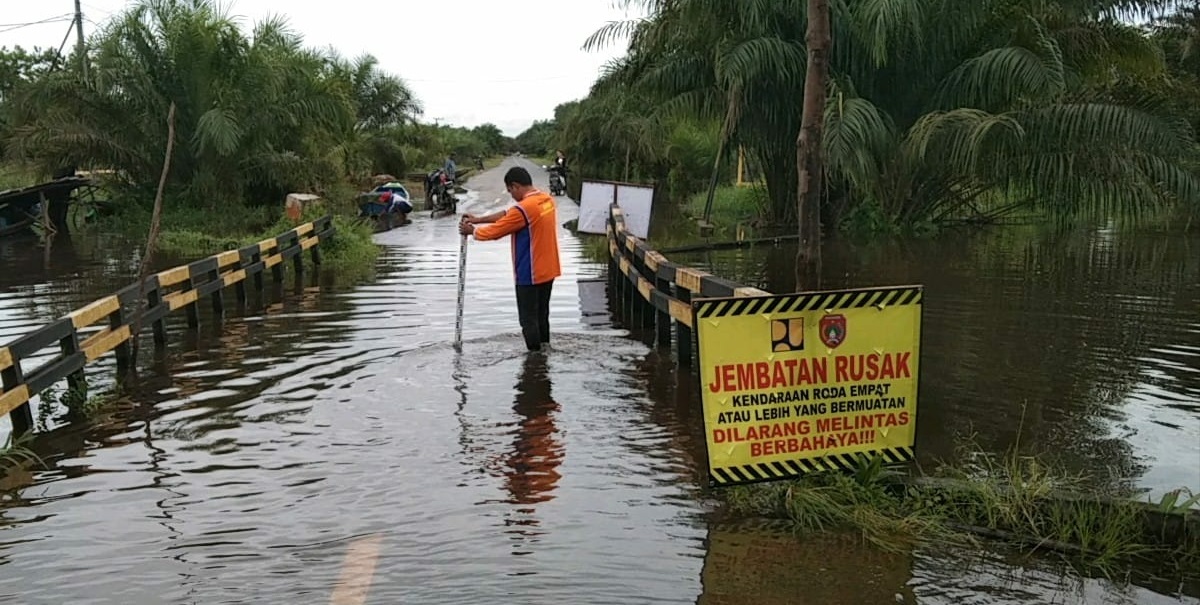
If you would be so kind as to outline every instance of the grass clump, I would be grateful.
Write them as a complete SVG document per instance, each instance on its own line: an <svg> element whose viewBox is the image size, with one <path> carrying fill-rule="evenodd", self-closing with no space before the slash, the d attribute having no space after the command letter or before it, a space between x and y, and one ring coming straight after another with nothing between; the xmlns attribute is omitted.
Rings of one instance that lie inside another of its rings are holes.
<svg viewBox="0 0 1200 605"><path fill-rule="evenodd" d="M770 224L763 218L768 214L770 201L765 189L753 186L722 186L715 189L709 221L714 227L712 241L726 241L739 239L739 231L742 239L751 239L768 235ZM686 241L681 241L673 245L683 245L706 242L706 238L701 238L694 221L703 220L705 206L707 202L707 190L691 196L683 207L690 223L689 228L672 230L691 238Z"/></svg>
<svg viewBox="0 0 1200 605"><path fill-rule="evenodd" d="M893 488L899 477L898 473L884 467L881 458L860 458L859 466L854 474L820 473L788 481L732 487L726 494L730 513L788 519L800 531L806 533L841 530L856 530L866 540L885 550L898 550L910 547L920 541L937 540L961 544L971 539L967 534L955 531L942 522L942 515L934 509L912 507L903 492Z"/></svg>
<svg viewBox="0 0 1200 605"><path fill-rule="evenodd" d="M194 259L245 246L279 235L295 227L279 207L249 206L238 204L223 204L219 211L183 206L165 205L157 248L163 254L181 259ZM373 240L374 229L371 224L357 219L357 208L352 202L332 203L322 201L304 207L300 222L309 222L328 214L333 215L334 237L322 243L321 250L323 266L335 270L342 279L355 280L370 275L380 250ZM137 242L144 241L151 218L150 210L137 203L117 204L117 211L92 227L97 230L117 233Z"/></svg>
<svg viewBox="0 0 1200 605"><path fill-rule="evenodd" d="M783 482L733 487L725 495L731 514L787 519L801 532L855 530L874 545L891 551L917 544L970 545L989 538L1035 551L1058 553L1081 569L1096 570L1111 577L1124 571L1140 569L1163 573L1175 572L1189 580L1200 579L1200 511L1192 509L1200 499L1187 489L1175 490L1156 503L1143 503L1128 497L1090 493L1087 477L1049 465L1036 457L1018 455L1014 449L1001 456L976 456L970 464L943 467L936 476L913 478L883 468L879 459L863 459L854 474L826 473Z"/></svg>
<svg viewBox="0 0 1200 605"><path fill-rule="evenodd" d="M11 432L2 444L0 444L0 477L6 476L10 472L15 469L31 466L44 466L43 460L31 449L30 444L33 438L33 433L26 433L16 438Z"/></svg>

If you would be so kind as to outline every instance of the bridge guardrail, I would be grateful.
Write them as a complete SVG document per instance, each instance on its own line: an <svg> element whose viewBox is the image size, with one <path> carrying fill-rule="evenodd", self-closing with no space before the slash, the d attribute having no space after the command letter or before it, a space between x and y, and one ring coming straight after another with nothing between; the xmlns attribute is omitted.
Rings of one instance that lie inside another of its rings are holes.
<svg viewBox="0 0 1200 605"><path fill-rule="evenodd" d="M612 291L616 293L621 312L644 328L656 328L656 345L665 348L671 348L673 326L678 365L692 368L694 345L692 299L699 297L738 297L769 296L770 293L754 287L745 286L700 270L673 263L625 228L623 212L617 204L611 204L606 229L610 255L608 274Z"/></svg>
<svg viewBox="0 0 1200 605"><path fill-rule="evenodd" d="M291 259L297 276L303 273L302 252L310 250L313 265L321 265L320 243L334 235L332 216L327 215L281 234L241 248L220 253L148 276L144 281L145 305L139 300L140 284L135 283L73 311L53 322L0 346L0 415L10 414L14 434L26 433L33 427L33 417L28 400L65 378L72 390L87 392L83 370L86 365L110 352L115 354L119 374L125 372L132 363L130 346L137 309L142 308L141 325L152 324L155 345L166 343L165 317L178 309L185 309L188 328L199 326L198 304L201 297L209 297L215 313L224 314L224 290L233 285L239 304L247 300L246 281L252 277L255 291L263 291L263 274L269 267L276 283L283 282L283 262ZM25 369L21 363L58 343L58 354L35 369Z"/></svg>

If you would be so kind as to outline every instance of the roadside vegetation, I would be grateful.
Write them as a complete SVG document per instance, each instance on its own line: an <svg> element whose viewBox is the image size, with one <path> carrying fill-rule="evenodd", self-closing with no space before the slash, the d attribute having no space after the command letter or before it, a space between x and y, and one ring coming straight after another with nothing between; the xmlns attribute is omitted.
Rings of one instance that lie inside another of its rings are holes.
<svg viewBox="0 0 1200 605"><path fill-rule="evenodd" d="M1059 555L1086 572L1096 571L1114 579L1141 572L1184 581L1200 581L1200 498L1186 489L1175 490L1155 501L1140 501L1129 494L1096 494L1086 476L1050 465L1043 458L1018 455L1015 450L996 457L972 455L973 463L943 466L933 477L914 478L883 468L879 459L863 460L853 474L826 473L798 480L730 488L725 495L729 513L787 520L800 533L848 530L858 532L864 540L886 550L903 550L919 544L973 546L992 539L1029 551Z"/></svg>
<svg viewBox="0 0 1200 605"><path fill-rule="evenodd" d="M177 140L166 185L160 250L193 257L224 249L227 244L278 234L286 195L291 192L317 193L339 217L339 243L329 256L334 263L342 252L352 253L346 260L369 264L370 229L351 228L348 220L357 214L356 193L371 188L373 175L386 174L400 179L441 166L452 151L461 169L473 167L475 158L494 156L514 145L491 123L472 128L421 123L422 105L401 77L383 71L375 58L365 55L349 59L330 50L310 48L282 19L264 20L245 31L214 1L142 0L106 22L87 43L88 76L84 77L78 56L59 56L52 50L0 49L0 186L28 186L70 170L90 173L100 180L114 210L89 227L145 239L167 138L166 112L173 101L176 106Z"/></svg>
<svg viewBox="0 0 1200 605"><path fill-rule="evenodd" d="M1019 217L1063 223L1105 220L1175 222L1200 213L1200 7L1177 0L1014 0L878 2L832 0L833 40L824 124L825 196L818 209L823 233L921 236L964 224L997 224ZM656 221L674 228L704 209L694 201L717 185L712 221L725 230L754 212L758 230L794 229L797 200L797 150L807 55L805 44L807 1L753 2L630 0L648 13L645 19L607 25L586 42L590 49L624 40L628 51L597 80L586 98L559 106L553 119L537 124L515 139L527 155L558 147L567 151L579 178L614 179L653 183L658 190ZM761 182L769 203L743 198L733 189L739 148L744 150L749 180ZM745 200L730 217L720 213L735 198Z"/></svg>

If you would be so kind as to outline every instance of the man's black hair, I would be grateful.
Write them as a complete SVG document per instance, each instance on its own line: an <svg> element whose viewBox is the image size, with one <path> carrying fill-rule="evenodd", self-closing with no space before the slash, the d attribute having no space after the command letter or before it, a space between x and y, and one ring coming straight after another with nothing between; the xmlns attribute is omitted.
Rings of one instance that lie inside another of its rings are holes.
<svg viewBox="0 0 1200 605"><path fill-rule="evenodd" d="M526 186L532 186L532 179L530 174L524 167L511 167L506 173L504 177L504 183L506 187L515 184Z"/></svg>

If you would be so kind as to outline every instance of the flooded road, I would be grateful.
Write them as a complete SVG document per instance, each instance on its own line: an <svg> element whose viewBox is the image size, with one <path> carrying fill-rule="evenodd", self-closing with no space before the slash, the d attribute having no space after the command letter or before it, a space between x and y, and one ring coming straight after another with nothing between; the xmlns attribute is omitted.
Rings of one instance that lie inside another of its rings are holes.
<svg viewBox="0 0 1200 605"><path fill-rule="evenodd" d="M562 230L563 275L552 296L552 348L546 356L528 356L519 337L507 241L469 243L463 351L452 350L459 240L453 218L430 219L422 212L411 225L376 236L385 247L374 281L363 285L290 288L250 313L215 325L202 314L200 331L185 337L175 316L170 349L148 369L139 391L88 425L62 426L45 413L39 447L50 469L8 477L0 494L0 603L333 603L339 605L409 603L1179 603L1170 586L1122 587L1100 580L1062 580L1055 566L989 553L878 553L852 537L800 540L770 525L720 522L700 481L703 467L693 378L613 324L603 305L603 266L582 260L578 241ZM0 299L0 341L127 283L133 262L82 250L73 266L17 276L5 264ZM506 203L498 177L516 158L474 180L461 210L481 213ZM559 222L574 218L574 204L561 200ZM88 370L97 379L111 373L107 359Z"/></svg>

